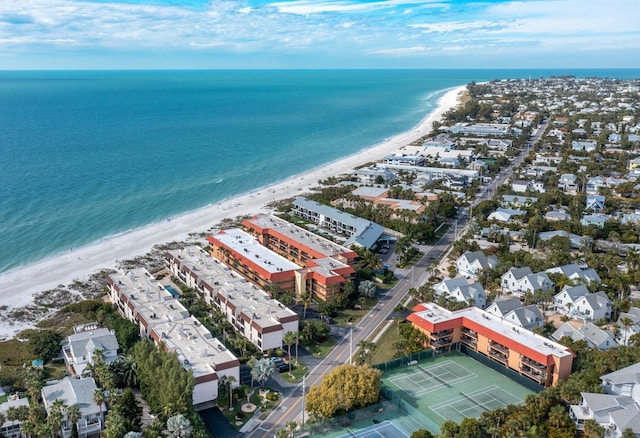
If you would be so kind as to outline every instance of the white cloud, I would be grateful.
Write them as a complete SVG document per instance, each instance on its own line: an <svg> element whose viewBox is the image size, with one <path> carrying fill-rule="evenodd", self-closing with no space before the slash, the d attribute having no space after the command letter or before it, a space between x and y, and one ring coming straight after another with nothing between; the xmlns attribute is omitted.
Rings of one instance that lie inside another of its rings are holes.
<svg viewBox="0 0 640 438"><path fill-rule="evenodd" d="M197 7L170 3L160 4L155 0L153 4L79 0L23 0L0 2L0 53L27 54L34 50L71 53L82 50L93 54L150 51L161 53L169 49L186 52L246 56L250 55L313 58L341 57L349 60L387 57L416 59L446 53L459 53L473 59L486 48L508 60L527 51L543 54L579 53L588 60L588 51L624 50L628 54L624 59L640 59L640 3L636 0L496 0L492 2L441 0L391 0L369 1L343 0L297 0L266 3L261 0L214 0Z"/></svg>
<svg viewBox="0 0 640 438"><path fill-rule="evenodd" d="M328 13L335 12L339 13L360 12L368 12L393 9L399 6L430 4L434 1L414 0L388 0L364 2L356 2L345 0L326 0L322 1L310 0L294 0L292 1L285 1L270 3L269 6L276 8L281 12L286 13L305 15L319 13Z"/></svg>

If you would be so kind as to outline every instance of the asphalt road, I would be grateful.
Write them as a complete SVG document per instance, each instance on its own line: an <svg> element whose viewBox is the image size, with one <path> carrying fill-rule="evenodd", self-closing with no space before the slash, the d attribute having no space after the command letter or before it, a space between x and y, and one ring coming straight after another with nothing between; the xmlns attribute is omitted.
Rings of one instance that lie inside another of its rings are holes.
<svg viewBox="0 0 640 438"><path fill-rule="evenodd" d="M468 215L461 215L453 221L452 225L457 222L457 226L451 226L438 242L427 250L419 261L410 269L404 272L395 286L383 295L374 308L352 328L351 335L344 335L336 347L318 364L314 367L306 378L305 385L307 389L311 386L320 384L324 376L336 367L349 362L351 352L355 351L358 343L369 338L379 325L389 318L395 307L402 302L411 288L420 286L428 280L426 269L432 259L440 259L447 251L454 240L456 231L464 229L469 221ZM302 421L302 383L283 394L283 399L278 409L274 410L257 428L246 435L251 438L266 437L274 437L277 431L285 426L288 421ZM512 173L514 167L520 165L527 154L528 149L524 149L520 155L486 187L472 204L473 206L489 197ZM529 143L534 146L540 139L546 128L546 123L538 128L536 135L532 137Z"/></svg>

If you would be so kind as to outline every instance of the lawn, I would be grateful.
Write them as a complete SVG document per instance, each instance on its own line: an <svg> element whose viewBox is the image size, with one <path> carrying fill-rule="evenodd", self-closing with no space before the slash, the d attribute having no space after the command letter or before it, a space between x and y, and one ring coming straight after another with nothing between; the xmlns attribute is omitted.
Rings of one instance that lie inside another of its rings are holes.
<svg viewBox="0 0 640 438"><path fill-rule="evenodd" d="M372 363L375 364L383 363L394 359L395 349L392 344L401 338L398 334L397 322L395 322L388 327L376 343L377 348L374 351L372 358Z"/></svg>
<svg viewBox="0 0 640 438"><path fill-rule="evenodd" d="M305 346L310 353L317 357L324 357L333 350L337 343L333 337L329 337L325 342L321 343L315 343L308 346Z"/></svg>
<svg viewBox="0 0 640 438"><path fill-rule="evenodd" d="M17 379L22 373L24 364L30 365L33 359L37 359L30 350L28 342L22 342L15 339L12 339L7 341L0 343L0 382L5 381L11 381Z"/></svg>
<svg viewBox="0 0 640 438"><path fill-rule="evenodd" d="M220 407L219 409L228 420L231 425L238 429L242 428L257 411L249 412L242 412L242 406L247 403L247 398L244 396L234 400L233 410L231 410L227 407ZM249 399L250 403L260 409L259 413L266 416L281 400L281 396L277 391L267 390L271 394L267 397L260 396L261 391L259 388L255 388Z"/></svg>
<svg viewBox="0 0 640 438"><path fill-rule="evenodd" d="M301 381L303 376L307 374L309 370L307 366L306 366L300 362L298 365L292 364L292 369L291 376L288 371L286 372L280 373L280 377L281 377L285 380L290 383L297 383Z"/></svg>

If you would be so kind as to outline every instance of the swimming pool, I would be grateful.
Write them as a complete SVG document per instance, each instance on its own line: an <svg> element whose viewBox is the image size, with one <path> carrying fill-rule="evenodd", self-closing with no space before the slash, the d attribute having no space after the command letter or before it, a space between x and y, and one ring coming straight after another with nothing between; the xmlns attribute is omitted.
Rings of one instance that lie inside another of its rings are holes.
<svg viewBox="0 0 640 438"><path fill-rule="evenodd" d="M165 285L164 287L176 298L180 296L180 293L174 288L170 285Z"/></svg>

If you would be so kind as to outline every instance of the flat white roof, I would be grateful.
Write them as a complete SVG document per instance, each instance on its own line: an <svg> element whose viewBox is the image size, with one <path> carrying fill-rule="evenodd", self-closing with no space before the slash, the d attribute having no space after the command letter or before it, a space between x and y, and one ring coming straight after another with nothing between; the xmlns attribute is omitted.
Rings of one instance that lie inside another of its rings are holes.
<svg viewBox="0 0 640 438"><path fill-rule="evenodd" d="M265 270L271 273L286 271L295 271L303 268L283 257L273 252L260 244L253 236L242 230L235 228L231 229L227 229L212 236L225 245L248 258Z"/></svg>
<svg viewBox="0 0 640 438"><path fill-rule="evenodd" d="M191 369L195 377L214 373L216 364L237 361L236 357L223 346L197 319L190 315L186 308L170 293L145 269L140 268L131 270L124 274L111 274L110 276L118 285L120 291L133 306L136 312L143 316L149 323L148 329L154 332L157 338L165 343L166 348L177 353L185 369Z"/></svg>
<svg viewBox="0 0 640 438"><path fill-rule="evenodd" d="M477 323L520 344L535 350L546 355L552 355L558 357L562 357L572 355L565 346L504 320L477 307L471 307L452 312L433 303L425 303L421 305L428 309L417 312L417 316L425 320L433 323L437 323L460 317L464 317Z"/></svg>
<svg viewBox="0 0 640 438"><path fill-rule="evenodd" d="M278 324L280 319L295 316L295 312L276 300L272 299L266 292L245 280L225 265L212 257L198 246L187 246L184 250L174 250L166 252L175 260L179 260L182 266L198 274L198 278L207 283L213 291L221 293L239 309L249 316L255 315L254 322L262 327L268 327Z"/></svg>
<svg viewBox="0 0 640 438"><path fill-rule="evenodd" d="M270 215L260 215L253 218L246 220L262 228L272 229L294 241L303 245L328 257L337 256L343 254L352 252L353 251L345 247L295 225L283 219Z"/></svg>

